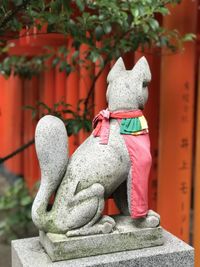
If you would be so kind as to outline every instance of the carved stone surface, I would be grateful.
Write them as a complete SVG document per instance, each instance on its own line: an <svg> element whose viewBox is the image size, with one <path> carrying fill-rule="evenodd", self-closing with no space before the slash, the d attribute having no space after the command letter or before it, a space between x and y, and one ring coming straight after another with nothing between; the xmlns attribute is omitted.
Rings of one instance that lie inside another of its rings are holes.
<svg viewBox="0 0 200 267"><path fill-rule="evenodd" d="M162 227L153 228L149 228L139 229L133 225L132 220L129 216L115 216L116 225L115 229L112 233L95 235L75 237L68 237L65 235L40 232L40 241L47 253L50 257L52 261L66 260L69 259L79 258L98 255L121 251L125 251L142 248L153 246L163 245Z"/></svg>
<svg viewBox="0 0 200 267"><path fill-rule="evenodd" d="M147 101L148 97L148 90L146 86L144 89L143 82L147 82L147 83L151 81L151 74L148 63L145 57L141 57L132 70L126 70L122 58L119 58L114 66L109 73L107 78L108 84L106 95L108 104L108 108L110 111L123 110L143 109Z"/></svg>
<svg viewBox="0 0 200 267"><path fill-rule="evenodd" d="M12 241L12 267L123 267L136 267L140 266L151 267L167 267L165 266L174 267L194 267L194 249L179 239L164 230L163 231L164 241L164 245L162 246L151 247L137 250L127 251L83 258L56 262L52 262L48 255L46 254L39 241L39 238L30 238Z"/></svg>
<svg viewBox="0 0 200 267"><path fill-rule="evenodd" d="M42 118L37 125L35 138L36 148L41 170L41 184L37 195L33 204L32 213L33 221L38 228L46 232L57 233L67 233L67 236L88 235L112 232L115 226L115 222L111 217L107 216L102 217L102 212L104 208L104 200L108 198L115 191L115 199L119 198L116 190L128 180L131 167L130 157L124 140L120 132L120 127L119 122L115 119L110 119L109 123L110 131L108 144L104 145L100 144L99 137L95 137L91 134L78 148L68 161L67 136L64 125L61 120L50 115ZM107 93L108 107L109 111L115 111L124 109L128 111L133 110L143 109L148 97L148 90L145 84L151 80L150 70L146 60L143 56L131 70L126 70L122 58L119 58L111 70L108 76L108 86ZM159 225L159 216L150 213L146 213L141 224L140 220L136 223L146 227L155 227ZM123 214L130 214L130 207L127 207L127 195L130 196L130 181L128 184L128 193L118 201L119 208ZM51 196L57 190L56 196L51 210L47 211L48 202Z"/></svg>

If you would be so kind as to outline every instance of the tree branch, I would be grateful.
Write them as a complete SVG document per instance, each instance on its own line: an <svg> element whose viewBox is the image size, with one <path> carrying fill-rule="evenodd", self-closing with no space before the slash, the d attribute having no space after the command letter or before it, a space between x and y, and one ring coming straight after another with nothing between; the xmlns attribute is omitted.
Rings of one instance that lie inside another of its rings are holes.
<svg viewBox="0 0 200 267"><path fill-rule="evenodd" d="M22 4L18 6L13 10L11 11L10 9L9 11L5 16L0 23L0 29L5 27L7 23L11 20L12 20L12 19L20 10L25 9L27 5L32 1L30 0L24 0Z"/></svg>
<svg viewBox="0 0 200 267"><path fill-rule="evenodd" d="M95 88L95 85L98 79L104 70L106 66L109 61L107 58L104 62L104 66L102 67L94 78L93 80L90 88L86 98L84 101L85 110L87 110L89 101L91 96L92 96L92 94Z"/></svg>
<svg viewBox="0 0 200 267"><path fill-rule="evenodd" d="M34 144L35 140L33 139L31 140L27 143L22 146L21 147L14 151L10 154L3 158L0 158L0 164L1 164L5 161L11 158L24 150L33 144Z"/></svg>

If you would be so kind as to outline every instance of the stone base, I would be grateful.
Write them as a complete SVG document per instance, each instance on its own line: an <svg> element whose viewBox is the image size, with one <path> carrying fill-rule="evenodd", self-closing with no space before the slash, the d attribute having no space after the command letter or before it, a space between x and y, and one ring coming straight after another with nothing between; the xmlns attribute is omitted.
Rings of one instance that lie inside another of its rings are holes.
<svg viewBox="0 0 200 267"><path fill-rule="evenodd" d="M163 245L162 227L141 229L137 228L133 225L132 220L129 216L115 216L116 225L115 229L112 233L106 234L102 234L86 236L68 237L65 235L40 232L40 241L48 255L49 255L52 261L56 261L80 258L105 254L143 248L148 247Z"/></svg>
<svg viewBox="0 0 200 267"><path fill-rule="evenodd" d="M194 252L193 248L164 230L163 231L164 241L164 245L160 246L140 249L131 251L127 251L96 256L93 256L85 258L56 262L53 263L44 250L39 242L39 238L30 238L12 241L12 267L123 267L136 267L140 266L151 267L164 267L168 266L179 267L194 267Z"/></svg>

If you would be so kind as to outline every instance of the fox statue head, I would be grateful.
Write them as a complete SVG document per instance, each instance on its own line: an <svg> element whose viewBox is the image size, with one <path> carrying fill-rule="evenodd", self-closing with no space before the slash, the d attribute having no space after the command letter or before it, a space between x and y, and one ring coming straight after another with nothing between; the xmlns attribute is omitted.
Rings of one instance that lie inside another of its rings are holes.
<svg viewBox="0 0 200 267"><path fill-rule="evenodd" d="M108 86L106 96L108 104L108 108L110 111L123 110L143 109L147 101L148 97L148 90L147 86L151 79L151 74L149 66L147 61L145 57L140 58L133 68L132 70L126 70L124 63L122 58L120 57L116 62L110 71L107 78Z"/></svg>

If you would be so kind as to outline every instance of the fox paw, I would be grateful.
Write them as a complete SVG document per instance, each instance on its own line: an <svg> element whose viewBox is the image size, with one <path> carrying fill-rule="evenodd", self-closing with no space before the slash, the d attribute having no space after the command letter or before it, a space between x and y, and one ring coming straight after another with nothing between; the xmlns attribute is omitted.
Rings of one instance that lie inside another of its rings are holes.
<svg viewBox="0 0 200 267"><path fill-rule="evenodd" d="M96 234L106 234L112 232L112 231L116 224L114 220L114 219L110 218L112 217L107 216L103 216L100 220L93 225L87 226L86 224L85 226L81 228L68 231L66 234L68 237L75 236L93 235Z"/></svg>
<svg viewBox="0 0 200 267"><path fill-rule="evenodd" d="M155 228L159 226L160 224L160 215L155 212L151 210L149 210L147 216L145 217L140 218L136 219L133 220L134 223L136 227L141 228Z"/></svg>

